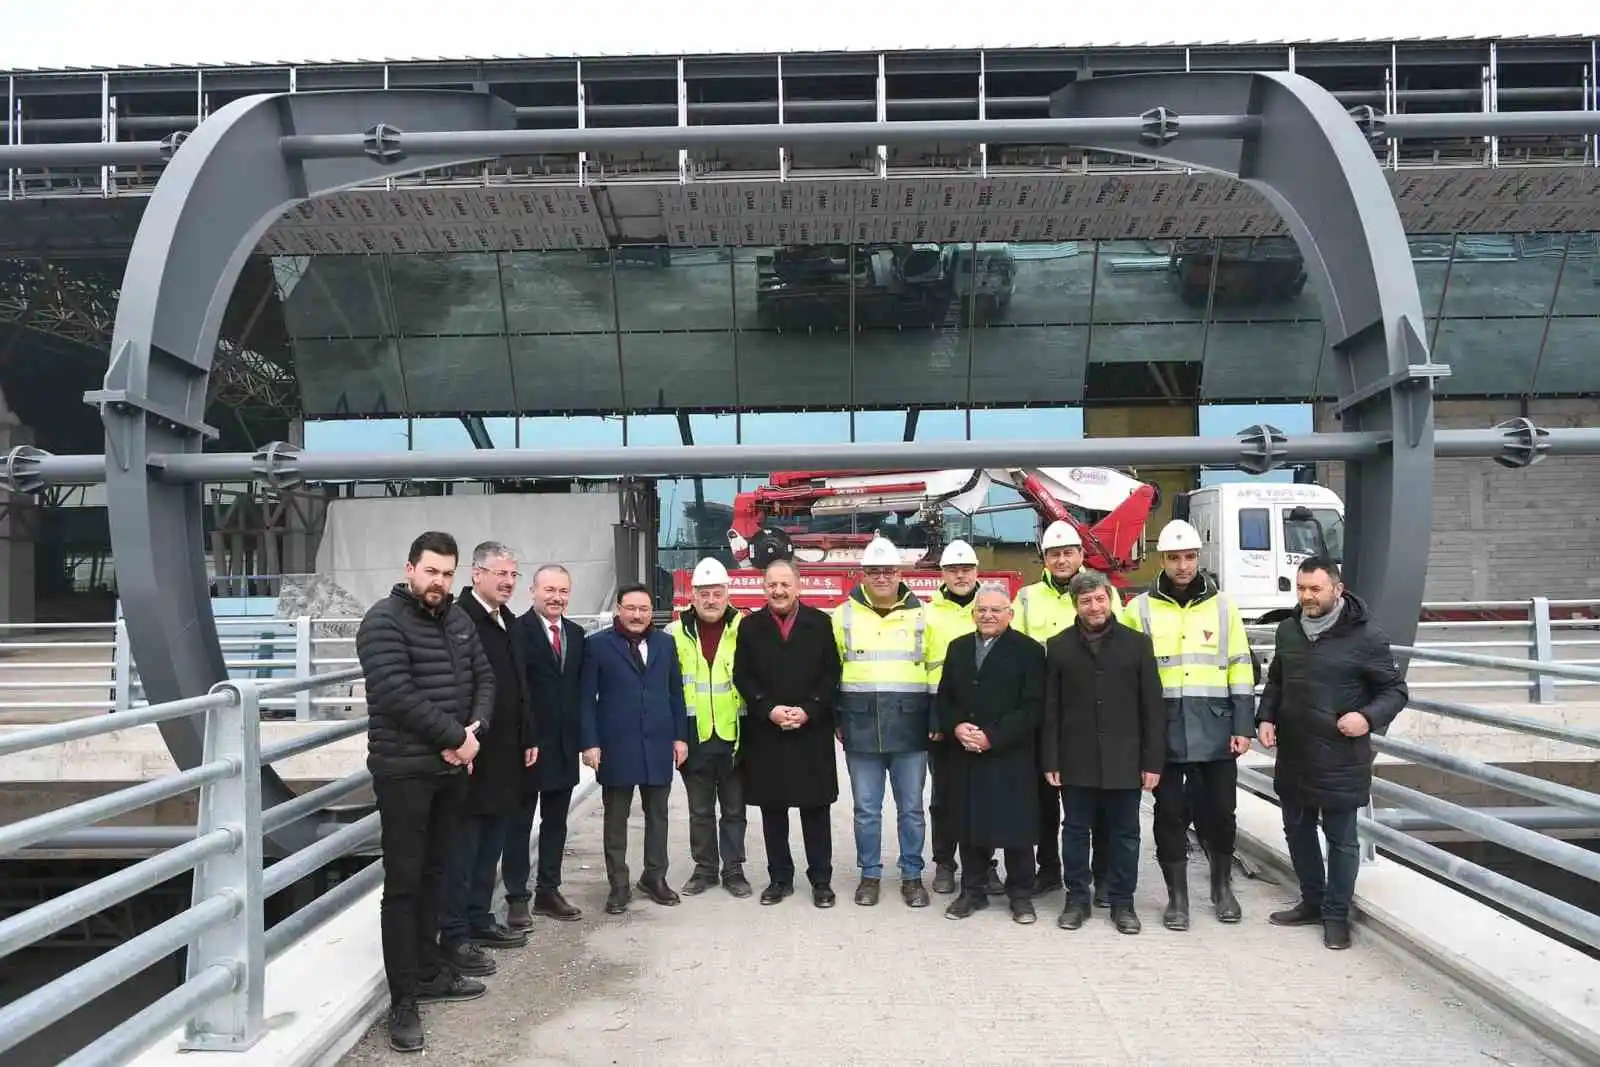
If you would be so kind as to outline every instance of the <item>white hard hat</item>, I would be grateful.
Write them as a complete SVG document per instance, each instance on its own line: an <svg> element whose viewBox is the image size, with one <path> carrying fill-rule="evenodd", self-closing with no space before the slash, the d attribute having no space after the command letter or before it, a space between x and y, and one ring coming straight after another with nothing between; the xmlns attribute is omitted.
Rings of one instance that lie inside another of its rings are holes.
<svg viewBox="0 0 1600 1067"><path fill-rule="evenodd" d="M889 540L876 536L866 547L860 560L862 567L899 567L902 563L899 551Z"/></svg>
<svg viewBox="0 0 1600 1067"><path fill-rule="evenodd" d="M950 542L944 549L939 562L940 567L965 566L977 566L979 561L972 546L963 540L958 539Z"/></svg>
<svg viewBox="0 0 1600 1067"><path fill-rule="evenodd" d="M1202 549L1202 542L1199 533L1191 524L1183 520L1173 520L1166 524L1160 532L1156 548L1157 552L1169 552Z"/></svg>
<svg viewBox="0 0 1600 1067"><path fill-rule="evenodd" d="M1063 520L1058 520L1049 525L1040 540L1040 550L1044 551L1055 548L1076 547L1082 547L1082 541L1076 529L1069 523Z"/></svg>
<svg viewBox="0 0 1600 1067"><path fill-rule="evenodd" d="M696 565L692 577L692 586L696 588L703 587L728 585L730 580L725 566L715 558L708 557L703 559Z"/></svg>

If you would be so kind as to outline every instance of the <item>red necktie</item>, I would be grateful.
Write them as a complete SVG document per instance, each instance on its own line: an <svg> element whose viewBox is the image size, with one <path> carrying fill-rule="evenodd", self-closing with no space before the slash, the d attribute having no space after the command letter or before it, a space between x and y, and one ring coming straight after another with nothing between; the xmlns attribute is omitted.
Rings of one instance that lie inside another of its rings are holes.
<svg viewBox="0 0 1600 1067"><path fill-rule="evenodd" d="M563 656L560 627L559 623L551 623L550 628L552 639L552 645L555 657L560 660Z"/></svg>

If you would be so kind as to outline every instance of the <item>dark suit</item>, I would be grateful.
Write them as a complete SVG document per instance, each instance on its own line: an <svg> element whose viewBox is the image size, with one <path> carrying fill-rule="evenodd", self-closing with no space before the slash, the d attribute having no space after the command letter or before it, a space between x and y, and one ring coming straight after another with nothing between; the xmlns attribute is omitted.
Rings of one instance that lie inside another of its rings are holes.
<svg viewBox="0 0 1600 1067"><path fill-rule="evenodd" d="M447 868L448 890L441 901L440 944L447 949L467 941L473 934L487 931L494 923L491 907L496 871L509 838L519 829L525 750L535 746L536 722L527 688L522 652L513 629L517 616L508 608L500 608L500 622L492 617L470 588L455 601L473 622L496 682L493 717L478 733L480 748L468 780L466 808Z"/></svg>
<svg viewBox="0 0 1600 1067"><path fill-rule="evenodd" d="M667 811L669 794L675 771L675 743L688 743L689 731L681 669L673 639L657 629L648 630L643 645L643 665L636 660L628 642L612 628L595 633L587 640L580 695L580 748L601 750L597 778L602 788L604 856L612 890L628 887L627 830L635 788L639 792L644 815L644 863L640 885L664 885L667 868Z"/></svg>
<svg viewBox="0 0 1600 1067"><path fill-rule="evenodd" d="M1043 714L1045 683L1045 653L1036 641L1008 628L992 640L980 665L978 661L979 638L974 633L958 637L950 643L935 700L936 729L944 735L946 778L951 818L962 856L963 891L972 896L983 896L994 848L1005 850L1007 894L1015 901L1030 897L1034 871L1033 852L1039 824L1036 741ZM968 752L954 737L955 728L969 722L982 730L991 747L980 753Z"/></svg>
<svg viewBox="0 0 1600 1067"><path fill-rule="evenodd" d="M538 761L524 776L524 806L506 843L502 865L507 901L530 900L530 841L535 814L541 819L535 889L540 893L557 891L561 885L562 859L568 833L568 814L574 789L579 782L579 698L586 632L571 620L561 619L562 655L558 661L549 633L549 621L531 611L518 619L513 631L521 650L531 701L536 713Z"/></svg>

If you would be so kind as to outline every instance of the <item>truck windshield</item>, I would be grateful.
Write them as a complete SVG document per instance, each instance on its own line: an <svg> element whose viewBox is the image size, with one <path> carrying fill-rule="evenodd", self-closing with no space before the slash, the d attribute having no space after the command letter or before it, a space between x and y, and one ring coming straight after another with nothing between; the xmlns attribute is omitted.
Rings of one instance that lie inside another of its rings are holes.
<svg viewBox="0 0 1600 1067"><path fill-rule="evenodd" d="M1309 509L1309 518L1299 518L1291 514L1284 517L1284 549L1286 553L1306 556L1320 555L1339 563L1343 562L1343 518L1337 510L1329 508L1297 509L1303 516Z"/></svg>

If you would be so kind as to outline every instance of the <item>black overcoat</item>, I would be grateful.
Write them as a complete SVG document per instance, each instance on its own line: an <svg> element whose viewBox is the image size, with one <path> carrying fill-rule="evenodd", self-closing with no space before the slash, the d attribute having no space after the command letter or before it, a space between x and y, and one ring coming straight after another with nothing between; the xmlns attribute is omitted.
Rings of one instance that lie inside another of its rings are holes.
<svg viewBox="0 0 1600 1067"><path fill-rule="evenodd" d="M1042 717L1045 692L1045 652L1038 642L1008 628L995 638L980 670L976 662L977 636L969 634L954 639L948 647L935 700L935 718L946 752L948 798L957 839L983 848L1023 848L1038 845L1038 730ZM953 739L956 725L970 722L982 730L992 746L979 754L970 752Z"/></svg>
<svg viewBox="0 0 1600 1067"><path fill-rule="evenodd" d="M839 798L834 708L841 667L830 618L820 610L802 604L795 609L799 614L787 639L782 637L777 621L765 608L754 611L740 623L732 678L748 709L742 728L741 761L746 803L752 806L814 807L832 804ZM770 713L779 704L800 707L809 715L805 726L784 731L770 720Z"/></svg>
<svg viewBox="0 0 1600 1067"><path fill-rule="evenodd" d="M537 720L540 755L537 764L524 777L524 786L530 792L576 788L579 781L580 682L586 642L584 628L568 620L562 619L564 664L556 659L547 631L548 622L531 609L517 620L514 630L520 639L530 694Z"/></svg>
<svg viewBox="0 0 1600 1067"><path fill-rule="evenodd" d="M1364 806L1370 799L1373 752L1369 733L1383 734L1408 703L1409 693L1387 639L1362 600L1347 592L1339 619L1313 643L1305 634L1298 609L1278 626L1273 657L1258 711L1258 721L1275 722L1277 735L1274 789L1285 802L1330 810L1348 810ZM1351 739L1337 729L1337 720L1347 712L1358 712L1368 720L1369 734Z"/></svg>
<svg viewBox="0 0 1600 1067"><path fill-rule="evenodd" d="M1046 693L1041 765L1045 771L1058 771L1063 786L1103 789L1140 789L1142 773L1161 773L1166 759L1166 713L1158 667L1150 637L1113 619L1095 651L1075 623L1047 641Z"/></svg>
<svg viewBox="0 0 1600 1067"><path fill-rule="evenodd" d="M490 617L486 608L469 589L457 598L457 603L473 622L495 680L495 707L492 721L479 732L480 751L473 763L466 804L468 813L491 815L513 814L523 806L525 770L524 750L535 746L537 726L526 680L522 650L515 631L516 615L508 608L501 609L507 623L504 629Z"/></svg>

